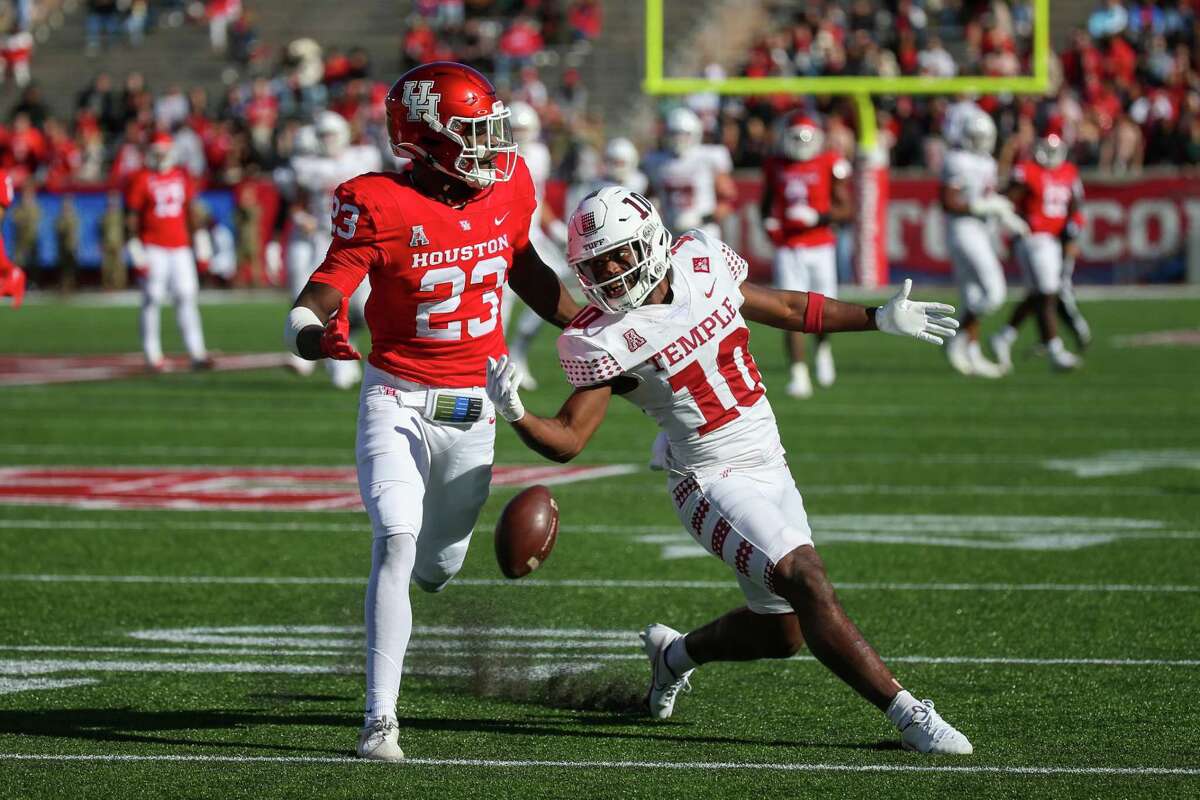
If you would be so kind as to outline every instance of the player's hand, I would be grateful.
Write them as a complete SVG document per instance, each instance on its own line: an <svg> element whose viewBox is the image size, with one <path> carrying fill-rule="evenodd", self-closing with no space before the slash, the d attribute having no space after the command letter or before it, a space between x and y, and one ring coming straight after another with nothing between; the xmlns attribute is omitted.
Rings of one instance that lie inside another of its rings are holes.
<svg viewBox="0 0 1200 800"><path fill-rule="evenodd" d="M778 246L782 245L783 239L781 224L778 219L772 217L768 217L762 221L764 229L772 243Z"/></svg>
<svg viewBox="0 0 1200 800"><path fill-rule="evenodd" d="M787 208L786 215L789 220L797 222L806 227L813 227L819 222L820 214L816 210L809 206L800 204L791 205Z"/></svg>
<svg viewBox="0 0 1200 800"><path fill-rule="evenodd" d="M885 305L876 310L876 325L880 331L895 335L910 336L931 344L939 345L956 334L959 322L951 316L955 310L953 306L944 304L909 300L912 283L911 279L906 279L900 291Z"/></svg>
<svg viewBox="0 0 1200 800"><path fill-rule="evenodd" d="M1009 234L1019 237L1024 237L1030 235L1031 231L1027 222L1023 219L1010 208L1000 212L997 217L1001 225Z"/></svg>
<svg viewBox="0 0 1200 800"><path fill-rule="evenodd" d="M518 373L516 366L506 354L498 359L489 357L487 364L486 392L499 415L509 422L516 422L525 415L525 410L518 391L521 377Z"/></svg>
<svg viewBox="0 0 1200 800"><path fill-rule="evenodd" d="M349 298L343 297L338 309L326 324L320 341L322 357L330 358L336 360L360 360L361 356L349 341Z"/></svg>

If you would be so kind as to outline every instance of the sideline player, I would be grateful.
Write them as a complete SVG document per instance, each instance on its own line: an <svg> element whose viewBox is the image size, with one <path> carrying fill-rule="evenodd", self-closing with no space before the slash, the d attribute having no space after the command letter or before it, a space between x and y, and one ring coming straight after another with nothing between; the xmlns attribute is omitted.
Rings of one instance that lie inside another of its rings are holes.
<svg viewBox="0 0 1200 800"><path fill-rule="evenodd" d="M143 350L147 368L158 373L165 369L160 332L160 308L169 294L174 304L177 323L193 369L208 369L214 365L206 350L201 319L197 304L198 284L197 266L192 247L192 204L196 195L192 180L186 171L174 162L173 141L169 134L157 133L147 149L146 166L130 178L125 197L130 235L126 250L142 291L140 326Z"/></svg>
<svg viewBox="0 0 1200 800"><path fill-rule="evenodd" d="M1059 304L1064 275L1064 235L1071 225L1082 198L1082 185L1076 166L1066 160L1067 150L1060 123L1052 119L1036 145L1033 159L1018 162L1013 169L1007 194L1029 226L1031 232L1017 241L1017 254L1029 289L1026 298L1014 308L1007 326L992 337L990 343L1000 365L1006 372L1012 369L1011 351L1018 335L1018 328L1031 313L1035 316L1042 342L1046 348L1052 368L1059 371L1073 370L1080 365L1079 358L1067 350L1058 332Z"/></svg>
<svg viewBox="0 0 1200 800"><path fill-rule="evenodd" d="M836 150L824 148L824 135L820 126L803 112L794 111L784 119L779 130L778 154L764 163L764 192L761 203L764 226L776 245L774 260L774 281L776 288L788 291L815 292L831 298L837 298L837 269L834 231L830 224L849 221L853 215L849 162ZM787 330L784 342L791 362L787 394L797 399L812 396L812 383L804 356L805 334ZM835 382L835 368L831 345L825 333L816 335L815 371L818 385L828 388Z"/></svg>
<svg viewBox="0 0 1200 800"><path fill-rule="evenodd" d="M297 297L321 261L333 240L328 218L329 206L334 189L341 183L363 173L381 170L382 162L378 149L372 145L352 145L350 124L339 113L326 110L317 114L312 130L314 152L302 152L293 158L290 165L295 195L290 206L291 228L286 251L286 264L289 288L293 297ZM354 388L362 376L356 362L328 359L326 364L333 386L342 389ZM362 319L370 285L365 281L352 296L350 318L352 334ZM311 374L316 364L291 354L288 367L302 375Z"/></svg>
<svg viewBox="0 0 1200 800"><path fill-rule="evenodd" d="M512 131L520 154L528 167L534 186L537 206L531 219L529 238L541 258L565 281L569 279L570 271L562 254L566 244L566 226L545 203L546 184L551 174L552 164L549 149L541 140L541 124L535 108L526 103L518 101L510 105ZM532 343L544 321L537 313L527 310L520 315L509 345L511 357L522 375L522 387L531 390L537 389L537 382L529 368L527 358ZM506 293L502 310L502 323L507 331L514 299L512 293Z"/></svg>
<svg viewBox="0 0 1200 800"><path fill-rule="evenodd" d="M937 344L956 332L952 306L909 301L910 282L884 306L872 310L810 293L775 290L744 283L749 266L726 245L695 229L673 243L650 202L638 195L614 186L585 199L569 220L568 258L591 302L559 338L560 359L574 390L555 417L545 418L524 412L513 368L504 358L488 364L488 394L496 408L531 449L562 463L578 455L601 423L614 393L621 394L654 418L670 438L668 489L681 521L701 545L734 569L747 604L684 636L665 625L649 625L642 638L653 669L648 708L657 719L671 716L676 696L697 666L708 662L791 656L806 642L814 656L896 724L905 748L934 753L970 754L972 745L932 708L904 690L842 609L813 543L801 497L788 470L777 424L749 347L747 319L790 331L883 331Z"/></svg>
<svg viewBox="0 0 1200 800"><path fill-rule="evenodd" d="M945 350L951 366L962 374L997 379L1004 374L1004 368L984 357L980 342L981 319L997 310L1004 302L1007 288L1003 270L996 252L990 222L996 218L1011 232L1021 235L1028 232L1028 227L1015 213L1009 198L996 193L997 169L992 153L996 142L996 125L987 113L978 109L964 113L960 138L950 143L953 148L944 159L940 200L949 217L946 224L947 247L964 306L961 321L965 336L956 336L947 343Z"/></svg>
<svg viewBox="0 0 1200 800"><path fill-rule="evenodd" d="M411 630L410 581L429 593L443 590L461 568L477 517L488 495L494 449L494 410L485 393L487 359L506 353L499 313L506 282L534 311L563 327L579 308L529 241L529 222L536 205L532 180L511 136L509 113L489 80L469 66L436 61L409 70L391 88L384 103L392 151L413 161L406 171L363 174L338 186L333 196L333 245L297 300L287 320L284 339L293 352L305 358L359 359L348 339L347 309L350 296L368 275L373 289L365 311L372 344L360 396L356 448L359 488L373 529L372 564L365 601L367 710L356 750L360 758L401 761L396 710L403 662Z"/></svg>
<svg viewBox="0 0 1200 800"><path fill-rule="evenodd" d="M665 123L665 150L653 153L647 158L645 166L652 196L658 200L666 226L672 232L682 232L694 228L703 230L713 236L720 236L720 223L732 210L737 191L732 178L732 158L724 144L702 144L702 124L698 116L688 108L680 107L668 112Z"/></svg>
<svg viewBox="0 0 1200 800"><path fill-rule="evenodd" d="M11 304L14 310L19 309L22 304L26 286L26 275L23 269L9 261L3 241L0 237L0 297L12 297ZM14 201L14 190L11 175L6 171L0 169L0 224L4 219L8 209Z"/></svg>

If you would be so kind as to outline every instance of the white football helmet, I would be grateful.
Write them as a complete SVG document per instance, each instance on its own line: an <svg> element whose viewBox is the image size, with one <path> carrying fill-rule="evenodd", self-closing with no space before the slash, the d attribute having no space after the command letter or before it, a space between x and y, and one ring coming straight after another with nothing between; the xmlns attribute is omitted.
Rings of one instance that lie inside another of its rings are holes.
<svg viewBox="0 0 1200 800"><path fill-rule="evenodd" d="M1069 147L1066 143L1061 119L1054 117L1047 121L1037 142L1034 149L1035 160L1044 167L1054 169L1064 163L1068 155Z"/></svg>
<svg viewBox="0 0 1200 800"><path fill-rule="evenodd" d="M666 118L666 144L669 151L678 156L684 154L693 148L700 145L702 141L703 126L698 116L692 111L685 107L678 107L669 112Z"/></svg>
<svg viewBox="0 0 1200 800"><path fill-rule="evenodd" d="M297 156L312 156L318 154L321 148L320 141L315 129L313 125L305 125L296 130L293 146L293 154Z"/></svg>
<svg viewBox="0 0 1200 800"><path fill-rule="evenodd" d="M989 114L980 110L971 114L964 124L962 134L962 143L964 148L978 154L985 155L991 155L995 147L997 135L995 124Z"/></svg>
<svg viewBox="0 0 1200 800"><path fill-rule="evenodd" d="M623 183L637 171L639 160L639 154L636 146L629 138L620 137L609 140L604 152L605 170L608 177L618 183Z"/></svg>
<svg viewBox="0 0 1200 800"><path fill-rule="evenodd" d="M520 101L515 101L509 106L510 116L510 121L513 137L518 146L526 146L540 139L540 119L535 109L527 103Z"/></svg>
<svg viewBox="0 0 1200 800"><path fill-rule="evenodd" d="M335 158L339 156L349 147L351 140L351 131L350 126L346 119L336 112L326 110L318 113L314 124L314 128L320 143L320 150L322 155Z"/></svg>
<svg viewBox="0 0 1200 800"><path fill-rule="evenodd" d="M654 206L641 195L619 186L609 186L598 190L584 198L572 215L568 224L567 260L574 270L587 297L599 307L613 313L622 313L640 306L664 277L668 268L671 237Z"/></svg>
<svg viewBox="0 0 1200 800"><path fill-rule="evenodd" d="M824 132L814 120L802 112L797 111L788 115L784 120L780 130L778 146L780 154L786 158L795 161L808 161L819 155L824 150Z"/></svg>
<svg viewBox="0 0 1200 800"><path fill-rule="evenodd" d="M173 168L176 162L173 137L169 134L164 132L158 132L152 138L146 152L146 164L152 170L158 172L166 172Z"/></svg>

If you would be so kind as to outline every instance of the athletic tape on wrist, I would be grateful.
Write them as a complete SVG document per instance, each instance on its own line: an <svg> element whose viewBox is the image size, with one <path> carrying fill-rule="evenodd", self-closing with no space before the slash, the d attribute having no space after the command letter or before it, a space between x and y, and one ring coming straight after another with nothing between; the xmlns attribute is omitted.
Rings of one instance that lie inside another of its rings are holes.
<svg viewBox="0 0 1200 800"><path fill-rule="evenodd" d="M808 299L803 326L803 332L818 334L823 331L823 309L826 298L823 294L812 292L808 292Z"/></svg>
<svg viewBox="0 0 1200 800"><path fill-rule="evenodd" d="M291 309L286 319L284 335L285 346L295 355L303 357L298 348L298 334L307 327L314 326L323 327L321 321L310 308L299 306Z"/></svg>

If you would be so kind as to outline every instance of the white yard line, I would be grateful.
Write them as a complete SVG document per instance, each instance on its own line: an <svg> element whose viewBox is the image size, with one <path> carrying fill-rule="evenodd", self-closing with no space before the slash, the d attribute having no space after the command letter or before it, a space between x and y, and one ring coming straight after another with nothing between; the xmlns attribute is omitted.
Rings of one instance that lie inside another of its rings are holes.
<svg viewBox="0 0 1200 800"><path fill-rule="evenodd" d="M557 769L589 769L734 771L745 770L791 772L994 774L1025 775L1191 776L1200 776L1200 768L1138 766L1126 767L969 765L915 764L874 764L719 762L525 760L408 758L405 763L410 766L465 767L492 769L526 769L535 767ZM396 769L395 765L379 768L380 763L344 756L257 756L178 754L147 755L125 754L54 754L0 753L0 761L93 762L109 763L136 762L264 764L328 764L361 765L367 768Z"/></svg>
<svg viewBox="0 0 1200 800"><path fill-rule="evenodd" d="M990 582L966 583L841 582L835 585L841 591L858 591L1055 592L1108 593L1113 592L1158 594L1200 593L1200 585L1142 584L1012 583ZM266 586L285 585L365 585L366 577L232 576L42 574L12 574L0 574L0 583L64 583L261 585ZM537 579L517 580L474 578L458 578L453 582L457 586L600 589L622 588L639 589L736 589L736 584L731 580Z"/></svg>

